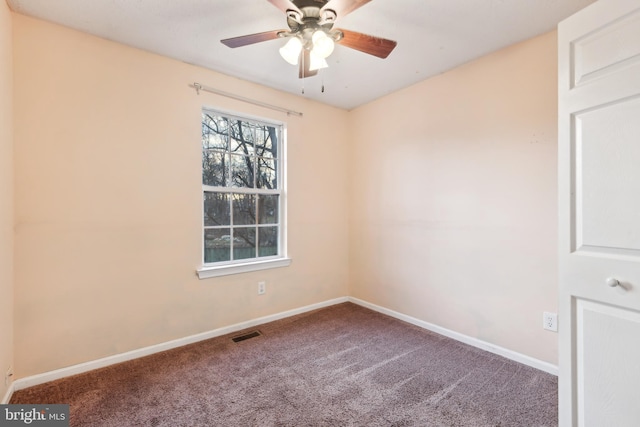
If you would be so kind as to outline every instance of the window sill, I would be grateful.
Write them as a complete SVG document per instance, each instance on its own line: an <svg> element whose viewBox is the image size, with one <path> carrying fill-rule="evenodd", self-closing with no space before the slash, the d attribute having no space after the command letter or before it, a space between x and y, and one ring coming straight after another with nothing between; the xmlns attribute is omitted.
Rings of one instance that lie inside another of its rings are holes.
<svg viewBox="0 0 640 427"><path fill-rule="evenodd" d="M203 279L228 275L237 274L255 271L289 266L292 261L290 258L279 258L277 259L259 261L255 261L238 264L231 264L219 266L204 266L197 269L197 274L199 279Z"/></svg>

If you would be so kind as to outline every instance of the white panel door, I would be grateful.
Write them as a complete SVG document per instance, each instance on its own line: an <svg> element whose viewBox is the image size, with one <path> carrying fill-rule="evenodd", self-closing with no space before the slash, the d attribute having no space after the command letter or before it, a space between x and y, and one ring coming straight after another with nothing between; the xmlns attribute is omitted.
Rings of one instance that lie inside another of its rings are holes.
<svg viewBox="0 0 640 427"><path fill-rule="evenodd" d="M640 426L640 0L600 0L564 21L558 26L559 70L559 206L560 331L559 388L561 426Z"/></svg>

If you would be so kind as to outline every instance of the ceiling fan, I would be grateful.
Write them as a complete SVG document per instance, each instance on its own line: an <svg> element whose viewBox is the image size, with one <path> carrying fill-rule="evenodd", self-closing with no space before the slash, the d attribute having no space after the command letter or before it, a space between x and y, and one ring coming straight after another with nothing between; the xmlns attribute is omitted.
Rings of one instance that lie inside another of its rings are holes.
<svg viewBox="0 0 640 427"><path fill-rule="evenodd" d="M326 59L333 51L335 43L381 58L386 58L398 43L394 41L348 30L333 28L335 21L372 0L267 0L286 14L289 30L276 30L230 38L220 41L230 48L235 48L279 38L289 38L288 42L280 49L280 54L285 60L293 65L299 65L299 78L304 78L316 75L319 69L327 67Z"/></svg>

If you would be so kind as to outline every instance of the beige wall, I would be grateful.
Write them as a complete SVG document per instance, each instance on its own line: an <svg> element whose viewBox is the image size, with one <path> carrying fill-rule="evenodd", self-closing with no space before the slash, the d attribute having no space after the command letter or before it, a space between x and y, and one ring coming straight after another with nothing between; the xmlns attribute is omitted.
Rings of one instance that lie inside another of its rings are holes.
<svg viewBox="0 0 640 427"><path fill-rule="evenodd" d="M12 55L12 16L5 2L0 0L0 401L5 395L7 390L4 379L6 371L13 363L13 288L14 284L13 269L13 136Z"/></svg>
<svg viewBox="0 0 640 427"><path fill-rule="evenodd" d="M449 329L551 363L557 363L557 334L541 329L542 311L556 311L556 136L556 33L549 33L485 57L354 110L351 115L353 129L350 211L351 295Z"/></svg>
<svg viewBox="0 0 640 427"><path fill-rule="evenodd" d="M348 275L347 161L346 157L348 112L336 109L27 17L14 14L16 236L15 355L18 378L76 364L346 295ZM205 105L286 122L288 131L288 206L290 267L199 281L194 274L201 258L200 109ZM198 95L187 85L194 81L245 96L304 112L302 119L210 94ZM257 281L267 280L267 295L257 296ZM331 123L331 133L317 132L317 123ZM331 160L331 174L325 162L317 162L319 155Z"/></svg>

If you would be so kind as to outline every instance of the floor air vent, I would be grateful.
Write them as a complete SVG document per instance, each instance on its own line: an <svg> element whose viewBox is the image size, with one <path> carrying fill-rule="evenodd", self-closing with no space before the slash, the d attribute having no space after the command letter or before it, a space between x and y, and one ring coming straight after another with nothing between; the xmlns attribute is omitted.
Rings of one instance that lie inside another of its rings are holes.
<svg viewBox="0 0 640 427"><path fill-rule="evenodd" d="M260 336L262 334L258 331L254 331L239 336L233 337L232 340L237 343L245 340Z"/></svg>

